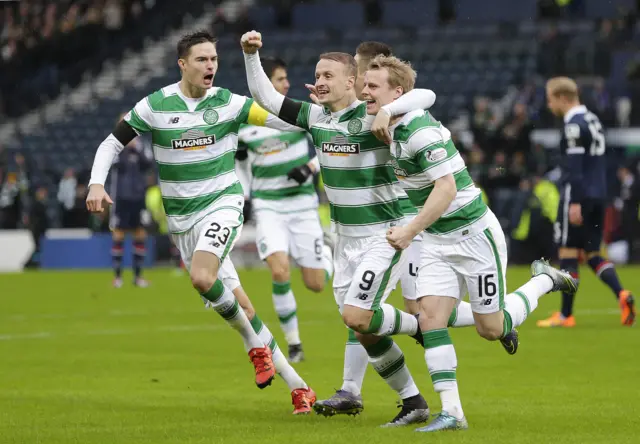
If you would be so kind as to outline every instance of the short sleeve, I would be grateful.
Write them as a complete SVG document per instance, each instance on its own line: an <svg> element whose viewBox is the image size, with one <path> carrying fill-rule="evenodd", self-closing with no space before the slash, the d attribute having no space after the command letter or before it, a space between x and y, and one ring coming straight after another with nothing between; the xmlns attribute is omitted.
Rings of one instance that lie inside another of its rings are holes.
<svg viewBox="0 0 640 444"><path fill-rule="evenodd" d="M124 117L124 119L138 135L149 132L152 130L153 115L148 96L136 103L133 109L128 112Z"/></svg>
<svg viewBox="0 0 640 444"><path fill-rule="evenodd" d="M451 140L443 140L441 131L436 127L428 127L417 130L410 138L408 142L408 150L410 155L422 170L420 174L425 175L429 181L434 181L438 179L454 172L452 159L457 155L457 151Z"/></svg>

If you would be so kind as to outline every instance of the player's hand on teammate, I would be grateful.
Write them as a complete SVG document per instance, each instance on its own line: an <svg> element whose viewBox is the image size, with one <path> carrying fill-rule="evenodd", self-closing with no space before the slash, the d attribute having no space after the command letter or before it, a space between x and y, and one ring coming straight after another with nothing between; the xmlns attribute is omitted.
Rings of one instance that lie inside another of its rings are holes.
<svg viewBox="0 0 640 444"><path fill-rule="evenodd" d="M262 42L261 33L253 30L242 35L241 40L241 45L244 53L249 54L255 54L262 46Z"/></svg>
<svg viewBox="0 0 640 444"><path fill-rule="evenodd" d="M392 138L389 130L390 122L391 117L388 112L383 109L380 109L372 125L371 130L374 136L379 140L383 142L389 146L392 142Z"/></svg>
<svg viewBox="0 0 640 444"><path fill-rule="evenodd" d="M583 219L581 209L581 204L577 203L572 203L574 204L570 204L569 211L569 222L573 225L579 226L583 224Z"/></svg>
<svg viewBox="0 0 640 444"><path fill-rule="evenodd" d="M390 245L397 250L403 250L408 248L416 234L411 230L409 226L401 226L397 227L392 227L388 230L386 234L386 238Z"/></svg>
<svg viewBox="0 0 640 444"><path fill-rule="evenodd" d="M310 95L309 96L311 101L316 104L320 106L319 100L317 95L317 91L315 85L309 84L305 84L305 87L310 91Z"/></svg>
<svg viewBox="0 0 640 444"><path fill-rule="evenodd" d="M96 213L102 213L107 205L103 205L103 202L110 205L114 203L106 191L103 185L97 184L92 184L89 188L89 192L87 197L86 202L87 209L91 212Z"/></svg>
<svg viewBox="0 0 640 444"><path fill-rule="evenodd" d="M291 169L287 174L287 178L294 180L300 185L304 184L307 180L313 173L311 169L306 163L297 167Z"/></svg>

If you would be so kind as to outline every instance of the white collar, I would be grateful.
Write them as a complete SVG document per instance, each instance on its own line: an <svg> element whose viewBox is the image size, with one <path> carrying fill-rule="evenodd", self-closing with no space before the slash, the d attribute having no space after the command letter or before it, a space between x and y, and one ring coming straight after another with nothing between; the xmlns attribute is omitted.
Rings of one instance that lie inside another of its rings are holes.
<svg viewBox="0 0 640 444"><path fill-rule="evenodd" d="M568 110L564 117L564 122L567 123L576 115L579 114L583 114L587 112L587 110L586 106L582 105L577 105Z"/></svg>
<svg viewBox="0 0 640 444"><path fill-rule="evenodd" d="M345 108L339 111L335 112L331 112L331 116L338 119L343 115L349 111L356 108L358 106L364 102L357 100L354 101L354 102Z"/></svg>

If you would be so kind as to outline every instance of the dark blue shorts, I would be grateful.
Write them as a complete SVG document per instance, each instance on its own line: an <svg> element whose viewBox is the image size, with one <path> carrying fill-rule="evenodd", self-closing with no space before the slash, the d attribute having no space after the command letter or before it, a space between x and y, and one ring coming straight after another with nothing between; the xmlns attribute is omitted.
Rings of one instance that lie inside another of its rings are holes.
<svg viewBox="0 0 640 444"><path fill-rule="evenodd" d="M142 212L146 207L144 200L115 200L111 208L110 227L112 228L123 230L131 230L139 228L143 226L141 219Z"/></svg>
<svg viewBox="0 0 640 444"><path fill-rule="evenodd" d="M582 210L583 225L576 226L569 223L569 207L570 203L564 199L562 192L561 194L557 220L554 227L555 237L555 241L558 247L576 248L581 249L588 253L600 251L600 247L602 242L606 205L604 200L586 200L581 204Z"/></svg>

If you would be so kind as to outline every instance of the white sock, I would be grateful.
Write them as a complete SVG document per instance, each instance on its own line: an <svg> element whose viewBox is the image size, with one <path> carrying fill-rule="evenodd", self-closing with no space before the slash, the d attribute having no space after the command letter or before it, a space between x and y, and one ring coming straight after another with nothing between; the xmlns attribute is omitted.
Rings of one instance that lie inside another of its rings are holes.
<svg viewBox="0 0 640 444"><path fill-rule="evenodd" d="M322 249L322 260L323 268L326 274L326 279L327 281L331 279L333 275L334 270L333 261L333 253L330 247L325 244Z"/></svg>
<svg viewBox="0 0 640 444"><path fill-rule="evenodd" d="M269 346L272 352L272 358L276 371L286 383L290 390L301 388L309 388L305 382L297 373L287 360L269 329L256 314L251 321L251 325L260 338L264 345Z"/></svg>
<svg viewBox="0 0 640 444"><path fill-rule="evenodd" d="M370 362L376 371L399 396L403 399L418 395L419 391L405 363L404 355L398 345L389 337L382 337L378 343L366 347Z"/></svg>
<svg viewBox="0 0 640 444"><path fill-rule="evenodd" d="M272 295L274 306L279 318L281 327L284 333L288 345L297 345L301 343L298 324L297 311L297 306L295 298L290 286L290 282L272 282Z"/></svg>
<svg viewBox="0 0 640 444"><path fill-rule="evenodd" d="M442 410L458 419L462 419L464 415L458 390L456 374L457 360L455 350L449 335L448 329L443 329L431 330L423 333L425 349L425 358L435 391L440 394L442 406Z"/></svg>
<svg viewBox="0 0 640 444"><path fill-rule="evenodd" d="M553 282L549 276L545 275L539 275L532 278L522 286L512 293L508 294L505 298L505 305L504 310L510 315L512 322L512 327L517 327L523 324L529 314L537 308L538 304L538 299L549 292L553 287Z"/></svg>
<svg viewBox="0 0 640 444"><path fill-rule="evenodd" d="M448 322L448 326L456 328L461 327L465 327L475 325L475 321L473 316L473 312L471 308L471 304L467 302L461 301L458 306L454 308Z"/></svg>
<svg viewBox="0 0 640 444"><path fill-rule="evenodd" d="M344 362L343 383L341 390L347 391L355 395L360 395L362 389L363 381L368 364L368 357L367 352L357 339L353 330L349 329L349 337L345 349Z"/></svg>
<svg viewBox="0 0 640 444"><path fill-rule="evenodd" d="M399 334L407 334L412 335L417 333L418 329L418 322L415 316L400 310L388 304L384 303L377 309L374 312L368 332L380 336L387 336Z"/></svg>
<svg viewBox="0 0 640 444"><path fill-rule="evenodd" d="M246 352L254 348L264 348L263 343L253 329L244 311L240 307L232 292L218 279L209 291L201 296L210 301L210 306L233 328L239 332L243 340Z"/></svg>

